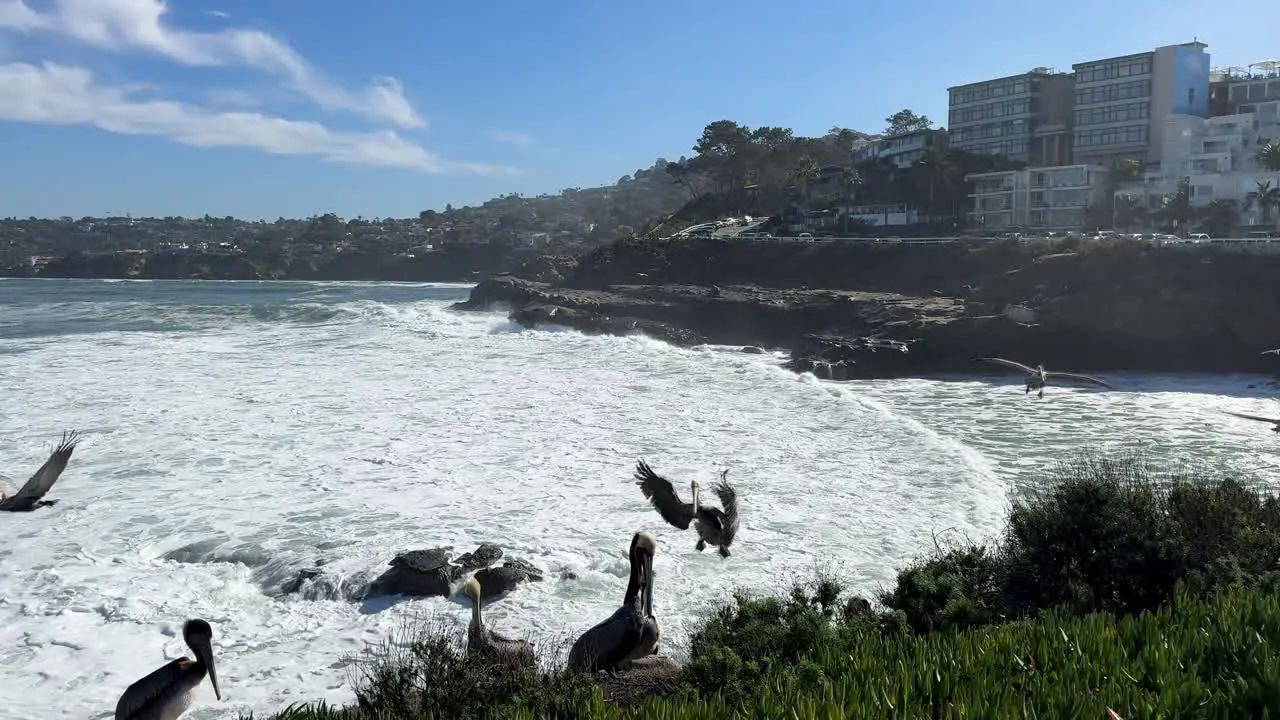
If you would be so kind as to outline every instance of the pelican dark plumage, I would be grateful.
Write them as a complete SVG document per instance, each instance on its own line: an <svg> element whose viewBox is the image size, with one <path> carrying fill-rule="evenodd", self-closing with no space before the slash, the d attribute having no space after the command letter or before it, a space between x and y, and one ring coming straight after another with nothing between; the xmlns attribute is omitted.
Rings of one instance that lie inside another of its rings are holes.
<svg viewBox="0 0 1280 720"><path fill-rule="evenodd" d="M49 492L66 468L81 437L76 431L63 434L62 439L45 462L26 482L21 488L11 494L7 493L0 487L0 511L24 512L56 504L57 500L45 500L44 496Z"/></svg>
<svg viewBox="0 0 1280 720"><path fill-rule="evenodd" d="M183 626L183 638L196 657L195 661L184 656L168 663L129 686L118 700L114 720L175 720L183 714L193 701L196 690L207 674L217 699L221 699L211 646L212 631L210 625L203 619L189 619Z"/></svg>
<svg viewBox="0 0 1280 720"><path fill-rule="evenodd" d="M1095 377L1079 373L1056 371L1046 371L1043 365L1038 365L1034 368L1017 362L1000 358L980 358L981 361L994 363L1023 372L1026 376L1024 381L1025 385L1024 395L1033 390L1038 390L1038 397L1043 398L1045 387L1048 379L1052 378L1087 383L1110 389L1109 384Z"/></svg>
<svg viewBox="0 0 1280 720"><path fill-rule="evenodd" d="M1268 423L1275 425L1273 432L1280 432L1280 418L1272 418L1230 411L1222 411L1225 413L1239 418Z"/></svg>
<svg viewBox="0 0 1280 720"><path fill-rule="evenodd" d="M724 509L701 504L699 484L695 481L691 482L692 502L687 503L680 500L670 481L654 472L644 461L638 461L635 479L645 497L667 523L679 529L687 529L692 521L699 538L696 549L702 552L708 544L718 547L721 557L730 557L729 547L735 538L739 525L739 518L736 491L727 482L727 470L723 471L719 482L715 485L714 490Z"/></svg>
<svg viewBox="0 0 1280 720"><path fill-rule="evenodd" d="M638 532L633 536L629 550L630 574L622 605L609 617L583 633L571 647L568 662L570 667L589 672L621 670L632 661L651 655L656 648L660 635L658 623L652 616L652 567L656 546L656 538L649 532Z"/></svg>
<svg viewBox="0 0 1280 720"><path fill-rule="evenodd" d="M468 630L468 653L510 665L531 665L535 663L534 647L527 641L507 637L487 628L483 622L481 610L481 587L479 581L472 575L464 585L464 592L472 601L472 616Z"/></svg>

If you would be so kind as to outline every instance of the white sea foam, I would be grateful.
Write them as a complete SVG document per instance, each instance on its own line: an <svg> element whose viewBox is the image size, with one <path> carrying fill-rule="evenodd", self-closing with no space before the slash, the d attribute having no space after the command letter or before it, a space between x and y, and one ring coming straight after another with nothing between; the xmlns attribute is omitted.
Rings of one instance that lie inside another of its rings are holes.
<svg viewBox="0 0 1280 720"><path fill-rule="evenodd" d="M1132 392L1102 393L1050 386L1044 401L1024 397L1020 383L970 379L828 383L782 370L778 354L746 355L720 348L676 349L648 339L519 330L497 314L460 314L444 307L466 289L427 285L10 281L0 291L0 469L17 482L37 466L64 427L79 427L87 436L52 495L62 501L52 509L0 518L0 719L109 717L124 686L185 650L179 636L184 618L202 616L213 624L223 702L204 689L192 718L226 718L309 699L350 700L342 657L379 640L411 616L432 613L463 623L463 606L441 599L363 605L341 597L273 599L266 591L319 560L330 584L376 575L396 550L493 541L550 572L493 605L488 613L501 629L543 640L579 632L615 608L626 580L625 546L634 530L647 527L658 535L656 606L667 639L678 648L699 613L738 586L773 590L819 561L835 560L865 594L891 582L895 568L931 545L931 531L953 528L979 538L998 528L1011 489L1085 446L1152 450L1160 458L1269 470L1278 461L1269 427L1221 416L1216 410L1271 411L1259 379L1108 376ZM712 479L726 466L739 489L744 524L731 559L694 551L695 535L663 525L628 479L638 457L679 482Z"/></svg>

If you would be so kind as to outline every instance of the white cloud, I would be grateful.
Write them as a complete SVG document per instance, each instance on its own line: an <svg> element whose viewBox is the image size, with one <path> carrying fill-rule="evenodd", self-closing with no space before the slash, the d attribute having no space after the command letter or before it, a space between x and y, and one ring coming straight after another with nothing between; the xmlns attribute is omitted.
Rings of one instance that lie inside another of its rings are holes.
<svg viewBox="0 0 1280 720"><path fill-rule="evenodd" d="M230 14L224 11L218 10L210 10L206 13L211 16L225 19L229 19L231 16Z"/></svg>
<svg viewBox="0 0 1280 720"><path fill-rule="evenodd" d="M534 138L527 134L514 131L500 130L492 133L491 137L498 142L515 146L524 149L531 147L535 144Z"/></svg>
<svg viewBox="0 0 1280 720"><path fill-rule="evenodd" d="M137 100L130 97L136 88L97 86L90 70L53 64L10 63L0 65L0 120L67 125L89 125L120 134L162 136L187 145L206 148L223 147L251 148L275 154L318 156L332 161L413 169L428 172L515 173L512 169L487 164L449 162L391 131L369 132L345 132L332 130L316 122L291 120L249 112L216 112L189 104L166 100Z"/></svg>
<svg viewBox="0 0 1280 720"><path fill-rule="evenodd" d="M0 0L0 28L26 33L47 32L62 35L99 49L116 52L137 51L150 52L190 66L249 66L275 75L325 109L353 112L408 128L425 128L425 121L408 100L399 81L391 77L375 77L367 87L357 90L343 88L326 80L298 53L281 40L258 30L230 29L214 32L196 32L177 29L163 22L167 7L162 0L53 0L48 12L38 12L21 0Z"/></svg>

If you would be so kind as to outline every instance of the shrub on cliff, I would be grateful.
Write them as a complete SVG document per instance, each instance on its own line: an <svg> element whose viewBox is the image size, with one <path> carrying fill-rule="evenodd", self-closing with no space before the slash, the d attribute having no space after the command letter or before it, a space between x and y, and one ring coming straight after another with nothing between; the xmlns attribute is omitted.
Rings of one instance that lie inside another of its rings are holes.
<svg viewBox="0 0 1280 720"><path fill-rule="evenodd" d="M991 549L973 545L943 550L900 571L896 586L880 598L887 607L904 612L908 626L917 633L987 624L1005 618L1027 617L1047 609L1063 607L1078 614L1101 610L1121 614L1153 609L1170 599L1181 581L1193 591L1205 592L1227 582L1276 582L1271 573L1280 554L1280 503L1273 494L1231 478L1202 478L1161 475L1137 457L1084 459L1060 466L1049 484L1015 501L999 541Z"/></svg>

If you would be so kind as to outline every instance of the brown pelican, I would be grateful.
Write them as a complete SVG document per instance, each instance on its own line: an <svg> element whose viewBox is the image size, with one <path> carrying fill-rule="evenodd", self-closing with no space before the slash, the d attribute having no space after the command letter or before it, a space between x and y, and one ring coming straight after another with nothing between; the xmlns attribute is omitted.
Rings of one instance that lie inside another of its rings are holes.
<svg viewBox="0 0 1280 720"><path fill-rule="evenodd" d="M58 500L43 500L44 496L48 493L65 469L80 439L77 432L63 433L62 439L45 462L26 482L20 489L12 493L7 493L0 487L0 511L31 511L37 508L54 505Z"/></svg>
<svg viewBox="0 0 1280 720"><path fill-rule="evenodd" d="M633 536L629 550L630 574L622 605L608 618L586 631L571 647L568 663L570 667L590 672L619 670L630 662L651 655L658 643L660 633L657 621L652 616L652 565L657 541L650 532L638 532Z"/></svg>
<svg viewBox="0 0 1280 720"><path fill-rule="evenodd" d="M211 646L212 629L203 619L190 619L183 626L183 638L197 657L194 661L184 656L170 662L129 686L117 702L114 720L175 720L183 714L194 699L195 691L207 673L217 699L220 695Z"/></svg>
<svg viewBox="0 0 1280 720"><path fill-rule="evenodd" d="M472 600L472 616L468 631L468 652L515 665L532 665L535 661L533 646L528 641L509 638L485 627L481 613L481 587L479 581L472 575L464 585L464 593Z"/></svg>
<svg viewBox="0 0 1280 720"><path fill-rule="evenodd" d="M1280 432L1280 419L1258 416L1230 411L1222 411L1227 414L1244 419L1252 420L1262 422L1270 423L1276 426L1273 430L1275 432Z"/></svg>
<svg viewBox="0 0 1280 720"><path fill-rule="evenodd" d="M1026 374L1024 395L1035 389L1039 390L1038 397L1043 398L1045 385L1049 378L1054 378L1091 383L1103 387L1111 389L1110 385L1099 379L1085 374L1055 371L1046 371L1042 365L1038 365L1034 368L1012 361L1000 358L981 358L982 361L991 362L1020 371Z"/></svg>
<svg viewBox="0 0 1280 720"><path fill-rule="evenodd" d="M703 505L700 501L700 486L695 480L691 484L692 502L686 503L679 499L669 481L657 474L643 461L639 461L635 475L636 482L644 495L667 523L679 529L687 529L692 521L699 537L696 549L703 552L707 544L717 546L722 557L730 557L729 547L735 538L739 525L736 491L727 483L727 469L723 472L714 489L724 509Z"/></svg>

